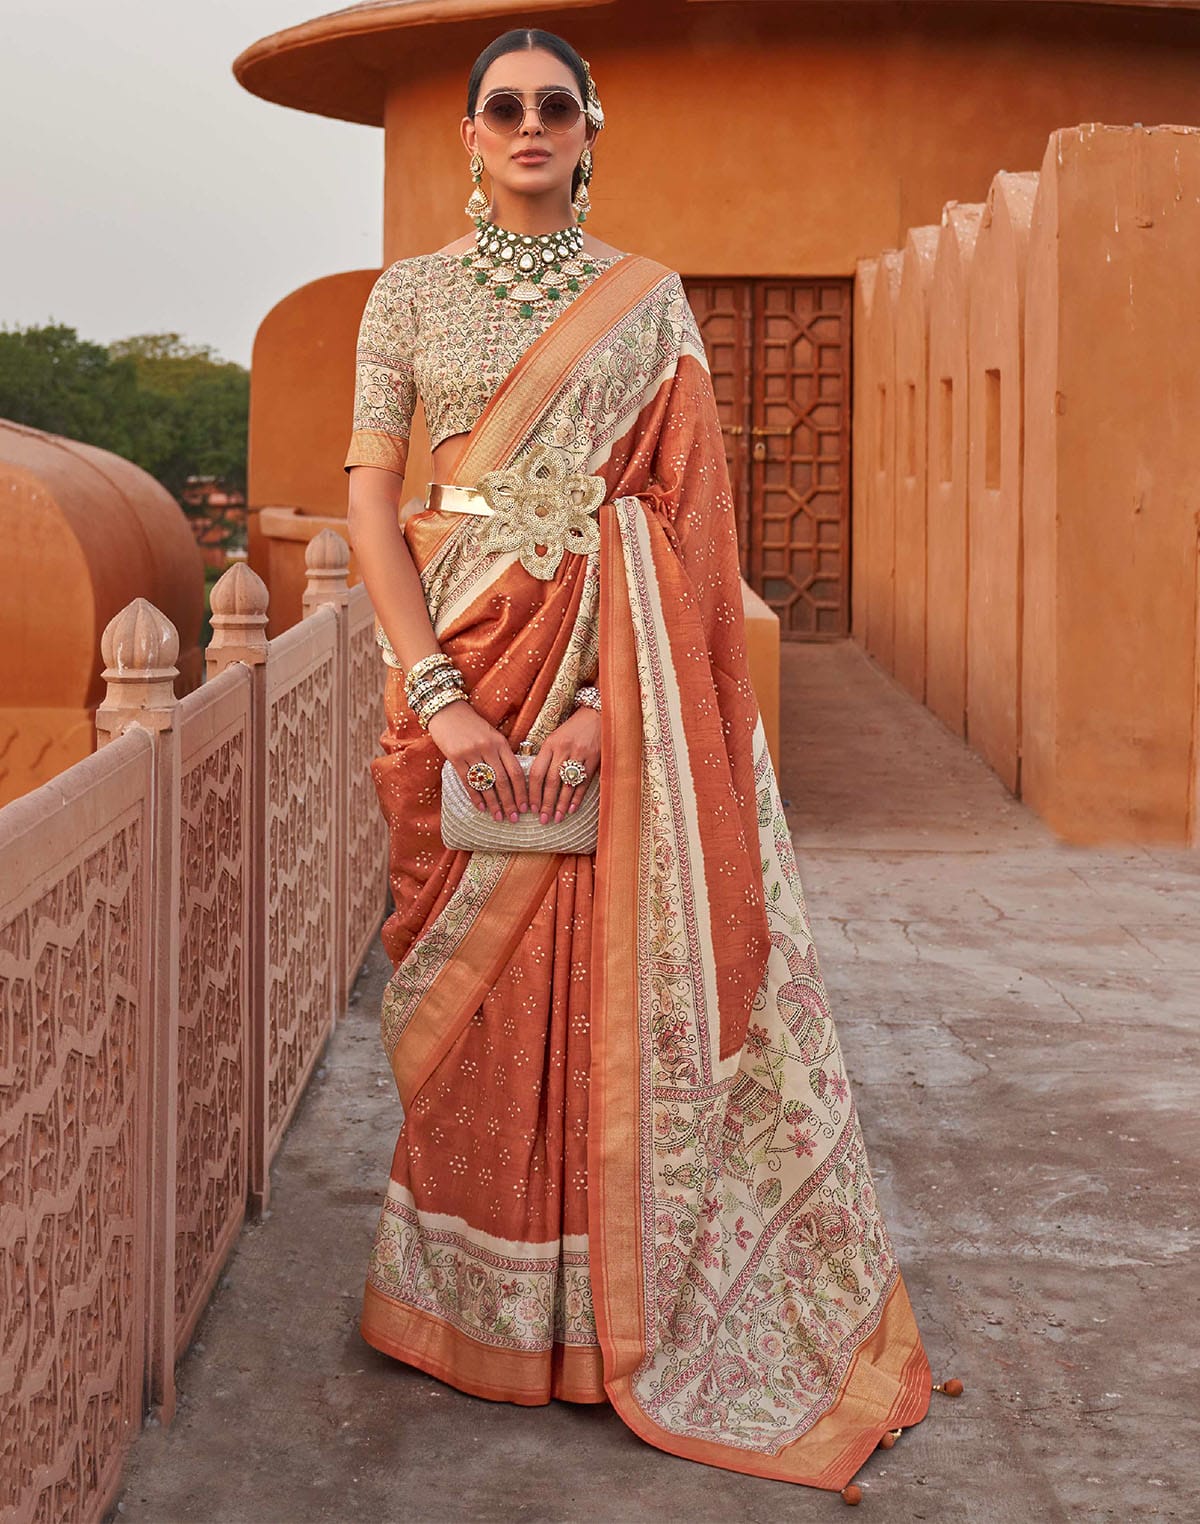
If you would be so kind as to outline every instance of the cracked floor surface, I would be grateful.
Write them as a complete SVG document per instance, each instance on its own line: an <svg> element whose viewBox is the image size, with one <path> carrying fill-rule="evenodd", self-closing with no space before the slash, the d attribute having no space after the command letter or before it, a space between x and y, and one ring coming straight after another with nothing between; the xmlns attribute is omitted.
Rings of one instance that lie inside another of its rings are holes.
<svg viewBox="0 0 1200 1524"><path fill-rule="evenodd" d="M784 789L817 946L883 1204L936 1376L964 1379L964 1397L934 1397L928 1418L859 1471L866 1509L889 1524L954 1516L976 1524L1200 1518L1199 1278L1195 1269L1200 961L1200 855L1183 851L1067 848L1006 792L988 768L848 642L784 647ZM530 1521L769 1521L829 1518L836 1495L731 1474L670 1457L640 1442L606 1406L523 1409L469 1398L370 1349L356 1332L365 1261L400 1117L378 1038L378 1002L389 970L377 945L274 1166L271 1214L244 1232L179 1371L180 1407L171 1429L145 1428L131 1454L117 1516L127 1521L283 1524L293 1521Z"/></svg>

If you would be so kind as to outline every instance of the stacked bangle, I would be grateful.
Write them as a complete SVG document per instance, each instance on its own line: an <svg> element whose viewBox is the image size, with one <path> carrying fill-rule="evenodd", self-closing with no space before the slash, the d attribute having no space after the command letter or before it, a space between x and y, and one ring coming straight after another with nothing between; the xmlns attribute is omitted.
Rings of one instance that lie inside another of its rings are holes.
<svg viewBox="0 0 1200 1524"><path fill-rule="evenodd" d="M406 698L421 727L427 730L429 719L440 709L467 696L465 680L449 656L439 651L420 659L408 670L405 680Z"/></svg>
<svg viewBox="0 0 1200 1524"><path fill-rule="evenodd" d="M435 713L452 703L468 698L464 686L459 684L451 686L436 694L415 711L418 721L423 729L428 729L429 721Z"/></svg>
<svg viewBox="0 0 1200 1524"><path fill-rule="evenodd" d="M400 668L402 664L397 657L388 637L377 619L375 625L375 636L376 642L380 649L384 662L394 668Z"/></svg>
<svg viewBox="0 0 1200 1524"><path fill-rule="evenodd" d="M573 707L577 708L581 706L589 707L598 712L601 710L601 696L599 688L591 683L579 688L576 693Z"/></svg>

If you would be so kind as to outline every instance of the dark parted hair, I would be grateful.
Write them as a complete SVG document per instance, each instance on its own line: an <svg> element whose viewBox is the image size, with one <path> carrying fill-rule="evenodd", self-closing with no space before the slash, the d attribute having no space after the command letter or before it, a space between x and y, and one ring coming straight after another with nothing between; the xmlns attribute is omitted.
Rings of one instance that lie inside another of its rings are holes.
<svg viewBox="0 0 1200 1524"><path fill-rule="evenodd" d="M581 57L573 47L561 36L539 28L515 28L496 37L478 56L471 70L468 81L466 114L473 117L477 108L480 88L483 76L496 59L510 53L524 50L543 49L554 55L570 69L576 80L580 100L587 105L587 71ZM572 197L578 191L581 175L577 166L573 176L571 190Z"/></svg>

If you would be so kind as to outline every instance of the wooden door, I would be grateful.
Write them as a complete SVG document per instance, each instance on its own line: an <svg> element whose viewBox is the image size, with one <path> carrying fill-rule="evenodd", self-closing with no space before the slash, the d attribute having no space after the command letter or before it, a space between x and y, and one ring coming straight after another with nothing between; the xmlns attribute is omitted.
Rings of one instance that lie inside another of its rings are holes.
<svg viewBox="0 0 1200 1524"><path fill-rule="evenodd" d="M704 339L726 443L726 452L737 511L742 574L780 617L782 636L791 639L841 638L849 633L850 379L852 284L848 278L685 278L685 286Z"/></svg>

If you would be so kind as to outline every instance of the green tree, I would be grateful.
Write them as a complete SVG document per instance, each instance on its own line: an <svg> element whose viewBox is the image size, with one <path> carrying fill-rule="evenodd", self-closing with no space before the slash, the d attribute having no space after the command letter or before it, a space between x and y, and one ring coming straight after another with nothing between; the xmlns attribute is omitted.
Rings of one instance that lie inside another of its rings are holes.
<svg viewBox="0 0 1200 1524"><path fill-rule="evenodd" d="M110 449L143 467L178 498L191 475L215 476L230 488L245 491L249 377L244 367L221 359L207 346L190 346L176 333L140 335L104 347L80 338L76 330L60 324L0 330L0 416Z"/></svg>

